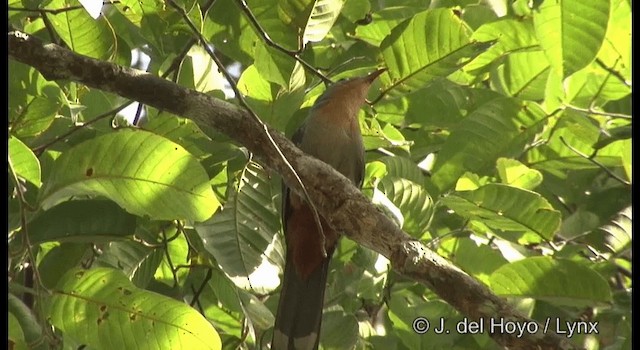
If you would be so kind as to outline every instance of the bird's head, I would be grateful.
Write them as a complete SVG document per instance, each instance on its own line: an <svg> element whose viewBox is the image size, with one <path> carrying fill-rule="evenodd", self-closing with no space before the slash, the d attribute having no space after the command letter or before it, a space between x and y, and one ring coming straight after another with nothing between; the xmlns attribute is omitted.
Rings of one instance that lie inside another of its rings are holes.
<svg viewBox="0 0 640 350"><path fill-rule="evenodd" d="M323 109L328 108L332 110L341 110L348 113L349 116L357 115L357 112L365 101L371 85L380 75L386 71L386 68L382 68L364 76L344 79L330 85L324 93L320 96L313 107L317 109Z"/></svg>

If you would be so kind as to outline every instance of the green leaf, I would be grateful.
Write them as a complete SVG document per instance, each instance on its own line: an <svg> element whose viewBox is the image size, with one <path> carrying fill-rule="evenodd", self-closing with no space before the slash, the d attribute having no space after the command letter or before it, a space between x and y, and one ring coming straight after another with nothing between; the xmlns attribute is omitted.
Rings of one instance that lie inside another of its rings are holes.
<svg viewBox="0 0 640 350"><path fill-rule="evenodd" d="M433 331L435 327L441 327L440 322L445 322L445 328L453 327L460 320L460 316L456 312L451 306L440 300L427 301L416 299L409 290L395 292L389 303L389 318L393 325L391 329L391 334L403 344L408 349L442 349L451 348L456 339L463 335L455 331L438 334ZM414 327L422 328L425 324L421 323L425 318L430 322L428 332L417 335Z"/></svg>
<svg viewBox="0 0 640 350"><path fill-rule="evenodd" d="M565 80L562 84L565 94L562 100L565 104L570 104L581 107L591 108L601 106L612 100L617 100L623 98L631 93L631 82L621 81L612 70L607 67L602 67L600 63L594 62L589 66L577 72Z"/></svg>
<svg viewBox="0 0 640 350"><path fill-rule="evenodd" d="M372 22L367 25L359 26L356 28L355 37L368 43L374 46L380 46L384 38L390 34L393 28L406 19L409 18L416 13L416 8L412 7L386 7L372 14Z"/></svg>
<svg viewBox="0 0 640 350"><path fill-rule="evenodd" d="M333 26L339 15L344 4L345 0L315 0L311 13L304 28L303 39L303 43L312 42L318 42L324 39Z"/></svg>
<svg viewBox="0 0 640 350"><path fill-rule="evenodd" d="M355 317L351 314L346 313L341 310L336 310L334 311L330 311L323 314L320 335L320 341L323 349L334 349L338 350L343 349L353 349L358 340L358 323Z"/></svg>
<svg viewBox="0 0 640 350"><path fill-rule="evenodd" d="M597 142L592 147L597 150L603 148L608 145L616 141L620 140L624 140L631 139L632 133L631 124L629 124L602 131Z"/></svg>
<svg viewBox="0 0 640 350"><path fill-rule="evenodd" d="M218 334L208 321L194 309L183 303L162 295L137 288L118 270L106 268L95 268L90 270L74 269L69 271L58 284L47 306L47 313L53 325L70 337L83 342L97 349L221 349L221 343Z"/></svg>
<svg viewBox="0 0 640 350"><path fill-rule="evenodd" d="M29 349L29 348L25 340L24 334L22 330L21 326L16 316L9 312L8 317L8 342L10 350L25 350Z"/></svg>
<svg viewBox="0 0 640 350"><path fill-rule="evenodd" d="M602 61L605 66L609 67L619 75L615 80L625 84L630 88L631 82L631 2L627 0L611 0L611 14L609 20L607 32L602 46L597 58Z"/></svg>
<svg viewBox="0 0 640 350"><path fill-rule="evenodd" d="M506 259L502 256L498 250L494 249L487 245L479 245L470 238L458 238L455 245L455 250L453 253L453 262L465 271L488 285L491 274L497 269L507 263Z"/></svg>
<svg viewBox="0 0 640 350"><path fill-rule="evenodd" d="M425 87L436 78L445 77L457 70L478 54L490 44L475 42L470 40L471 30L449 9L435 9L422 12L396 26L381 44L382 55L389 72L380 77L389 96L397 97L402 95Z"/></svg>
<svg viewBox="0 0 640 350"><path fill-rule="evenodd" d="M385 164L386 168L386 174L391 177L402 178L413 182L419 185L423 184L425 180L425 177L421 169L409 159L401 156L386 156L377 160Z"/></svg>
<svg viewBox="0 0 640 350"><path fill-rule="evenodd" d="M273 326L276 317L273 314L264 304L259 298L243 290L239 290L239 294L245 313L252 322L255 327L262 330L266 330Z"/></svg>
<svg viewBox="0 0 640 350"><path fill-rule="evenodd" d="M497 162L497 169L500 177L503 183L512 186L528 190L532 190L538 186L543 180L542 174L537 170L528 168L528 167L515 159L499 158Z"/></svg>
<svg viewBox="0 0 640 350"><path fill-rule="evenodd" d="M252 65L244 70L238 82L238 87L241 92L246 95L247 101L264 122L279 130L283 130L289 121L289 117L297 111L302 103L305 95L304 88L300 87L291 88L287 87L294 82L290 81L282 81L285 85L284 87L271 84L259 74L256 66ZM294 77L296 73L294 68Z"/></svg>
<svg viewBox="0 0 640 350"><path fill-rule="evenodd" d="M398 178L391 176L386 176L380 183L380 187L383 192L400 211L403 217L401 220L403 229L415 237L420 237L427 229L432 218L434 211L433 201L425 189L417 183L402 178Z"/></svg>
<svg viewBox="0 0 640 350"><path fill-rule="evenodd" d="M136 217L126 212L113 202L102 200L74 200L61 203L39 215L29 225L29 237L31 242L35 244L44 242L57 241L84 242L92 243L120 239L130 236L134 233L136 222Z"/></svg>
<svg viewBox="0 0 640 350"><path fill-rule="evenodd" d="M83 258L85 258L85 253L92 247L88 244L68 243L63 243L52 248L46 252L40 261L38 267L42 282L45 288L51 289L55 287L58 282L66 272L73 268L80 267Z"/></svg>
<svg viewBox="0 0 640 350"><path fill-rule="evenodd" d="M605 244L613 253L620 253L630 248L632 240L632 211L631 207L626 207L621 211L607 224L599 229L605 234Z"/></svg>
<svg viewBox="0 0 640 350"><path fill-rule="evenodd" d="M191 154L200 159L212 156L213 151L205 147L211 147L212 141L199 127L196 123L189 119L178 117L172 114L165 112L162 112L149 118L144 125L144 129L160 136L167 138L172 141L181 145ZM216 151L220 151L220 148L215 148Z"/></svg>
<svg viewBox="0 0 640 350"><path fill-rule="evenodd" d="M497 90L508 96L518 97L522 99L537 100L544 100L546 87L549 74L550 66L542 51L533 51L531 52L519 52L510 54L505 60L504 64L498 67L492 72L491 79L492 83Z"/></svg>
<svg viewBox="0 0 640 350"><path fill-rule="evenodd" d="M508 297L534 298L546 300L560 304L586 307L595 304L604 304L611 301L611 291L606 281L599 274L589 267L572 261L555 259L548 257L532 257L505 265L494 272L490 278L492 290L498 295Z"/></svg>
<svg viewBox="0 0 640 350"><path fill-rule="evenodd" d="M561 218L560 212L556 211L544 198L537 193L501 184L488 184L473 191L457 192L441 199L442 203L454 210L458 214L471 219L476 219L493 228L507 231L532 232L546 239L551 239L560 226Z"/></svg>
<svg viewBox="0 0 640 350"><path fill-rule="evenodd" d="M140 22L143 16L152 14L157 13L163 10L165 5L162 1L158 0L143 1L131 0L121 0L122 5L114 4L119 11L133 24L138 27L140 27Z"/></svg>
<svg viewBox="0 0 640 350"><path fill-rule="evenodd" d="M587 2L576 0L545 0L534 13L534 23L536 34L551 64L557 72L559 72L563 79L585 67L594 60L603 42L606 32L609 18L610 6L609 0L595 0Z"/></svg>
<svg viewBox="0 0 640 350"><path fill-rule="evenodd" d="M249 162L243 170L237 192L230 194L221 212L205 222L196 225L195 227L204 244L205 248L216 260L223 270L238 286L265 292L273 290L279 285L279 267L284 265L284 253L276 234L280 228L279 217L273 201L274 195L271 191L271 184L264 169L255 163Z"/></svg>
<svg viewBox="0 0 640 350"><path fill-rule="evenodd" d="M57 113L61 106L57 101L44 96L38 96L29 99L28 104L22 109L18 115L10 114L10 129L12 134L21 138L35 136L39 135L51 126Z"/></svg>
<svg viewBox="0 0 640 350"><path fill-rule="evenodd" d="M226 80L213 60L205 50L199 46L192 46L185 58L180 66L180 76L179 81L180 85L192 88L201 92L209 92L215 90L219 90L223 91L225 88Z"/></svg>
<svg viewBox="0 0 640 350"><path fill-rule="evenodd" d="M521 153L526 144L532 140L536 133L540 131L547 116L537 104L522 102L513 99L500 98L490 100L478 108L461 121L444 143L434 165L433 174L431 180L442 191L451 188L462 174L467 171L481 175L494 165L499 157L516 157Z"/></svg>
<svg viewBox="0 0 640 350"><path fill-rule="evenodd" d="M596 143L600 134L599 128L595 125L592 120L567 109L563 114L561 119L555 124L553 132L546 143L528 151L526 163L533 168L550 172L557 176L566 177L565 170L594 169L599 167L586 158L594 153L592 145ZM594 159L604 166L613 167L623 166L621 155L624 148L624 143L631 140L614 142L599 150ZM575 150L583 154L576 154Z"/></svg>
<svg viewBox="0 0 640 350"><path fill-rule="evenodd" d="M235 0L220 0L214 2L208 13L205 23L205 35L216 49L221 51L228 57L246 66L250 65L254 60L253 56L254 46L259 40L252 26L243 14L239 9ZM257 5L252 4L251 9L254 14L259 18L259 22L264 26L266 23L260 12L256 10ZM260 4L275 7L275 4L271 4L272 1L261 1ZM281 24L276 13L275 20ZM271 38L278 39L274 37L270 34Z"/></svg>
<svg viewBox="0 0 640 350"><path fill-rule="evenodd" d="M8 145L9 151L8 159L9 165L13 170L17 176L22 178L38 187L41 185L41 170L39 161L30 149L19 139L13 136L10 136Z"/></svg>
<svg viewBox="0 0 640 350"><path fill-rule="evenodd" d="M14 316L20 325L21 330L24 335L24 339L31 345L27 349L36 350L41 350L48 349L47 344L41 341L42 339L42 327L38 320L31 310L17 297L13 293L8 293L8 312Z"/></svg>
<svg viewBox="0 0 640 350"><path fill-rule="evenodd" d="M567 240L572 240L580 237L596 228L600 222L600 218L595 214L589 211L580 208L566 217L564 219L560 228L559 233L560 237Z"/></svg>
<svg viewBox="0 0 640 350"><path fill-rule="evenodd" d="M162 241L166 243L165 250L159 265L153 274L153 282L157 281L162 283L166 286L159 286L159 291L167 291L162 294L175 295L171 293L177 293L177 289L178 285L185 285L184 282L190 270L182 268L176 269L176 264L189 264L191 260L190 257L190 248L185 235L179 231L175 226L168 230L162 230L160 233Z"/></svg>
<svg viewBox="0 0 640 350"><path fill-rule="evenodd" d="M115 55L116 47L116 37L105 16L95 20L85 11L64 11L58 14L46 14L55 31L70 49L77 53L94 58L106 60ZM66 7L72 4L77 4L73 1L61 0L51 4L54 8L57 6L62 7Z"/></svg>
<svg viewBox="0 0 640 350"><path fill-rule="evenodd" d="M539 43L535 36L535 33L532 21L527 19L518 20L509 18L504 18L497 21L486 23L476 30L471 37L472 40L476 40L482 42L496 41L495 44L480 54L464 67L464 71L471 72L479 71L502 58L516 52L534 50L539 50ZM545 59L542 63L547 62Z"/></svg>
<svg viewBox="0 0 640 350"><path fill-rule="evenodd" d="M147 243L147 245L135 241L118 241L112 242L103 250L103 254L97 259L98 266L118 268L137 286L144 289L152 279L166 253L164 246L160 245L153 247L148 246L148 244L154 244L158 243L157 232L151 232L149 227L138 228L136 237Z"/></svg>
<svg viewBox="0 0 640 350"><path fill-rule="evenodd" d="M42 205L47 208L70 196L81 195L102 195L114 201L131 213L141 216L147 215L155 219L183 219L202 221L210 217L219 205L208 182L208 176L197 160L179 145L159 136L145 131L124 129L81 143L61 155L56 161L49 177L43 188L41 199Z"/></svg>
<svg viewBox="0 0 640 350"><path fill-rule="evenodd" d="M287 87L296 62L289 56L285 55L279 51L261 42L257 42L255 50L255 57L254 66L266 80L278 84L283 87Z"/></svg>

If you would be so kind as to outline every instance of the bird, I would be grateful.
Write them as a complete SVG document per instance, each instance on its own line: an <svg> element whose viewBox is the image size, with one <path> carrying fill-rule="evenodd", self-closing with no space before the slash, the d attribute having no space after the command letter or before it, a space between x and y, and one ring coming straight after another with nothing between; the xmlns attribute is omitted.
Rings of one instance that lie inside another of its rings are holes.
<svg viewBox="0 0 640 350"><path fill-rule="evenodd" d="M306 201L283 185L282 204L282 219L287 249L284 273L272 340L271 350L310 350L317 349L319 344L326 280L331 257L341 235L329 226L324 218L320 217L323 233L319 232L312 210ZM365 162L364 157L365 150L357 116L360 109L365 102L370 86L387 69L382 68L363 76L344 79L330 85L320 97L316 100L303 124L296 130L291 139L302 151L330 165L360 188L363 182ZM321 249L324 240L326 249Z"/></svg>

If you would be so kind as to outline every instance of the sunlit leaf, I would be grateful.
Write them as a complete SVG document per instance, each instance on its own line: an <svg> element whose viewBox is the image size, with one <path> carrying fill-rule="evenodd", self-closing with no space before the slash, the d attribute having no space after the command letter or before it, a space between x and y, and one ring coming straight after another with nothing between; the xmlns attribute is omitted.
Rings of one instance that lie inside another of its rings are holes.
<svg viewBox="0 0 640 350"><path fill-rule="evenodd" d="M594 60L603 42L606 32L609 18L610 6L609 0L596 0L587 2L576 0L546 0L534 12L534 24L537 36L552 66L565 78L586 66Z"/></svg>
<svg viewBox="0 0 640 350"><path fill-rule="evenodd" d="M135 348L149 349L166 348L221 349L221 343L218 334L208 321L194 309L183 303L162 295L137 288L117 269L95 268L90 270L75 269L68 272L57 285L47 305L47 313L53 325L69 336L90 345L96 349ZM75 317L68 317L71 313Z"/></svg>
<svg viewBox="0 0 640 350"><path fill-rule="evenodd" d="M277 238L276 233L279 229L279 219L273 201L273 195L270 183L264 169L254 163L248 163L243 171L237 191L231 194L227 200L222 211L203 223L196 225L196 229L203 241L206 250L212 254L228 276L239 286L261 291L271 291L279 285L279 266L283 266L283 253L281 243Z"/></svg>
<svg viewBox="0 0 640 350"><path fill-rule="evenodd" d="M596 272L588 267L569 260L558 260L547 257L532 257L503 266L494 272L490 278L492 290L499 295L513 297L524 297L548 300L555 303L586 307L595 303L605 304L611 300L611 292L605 280Z"/></svg>
<svg viewBox="0 0 640 350"><path fill-rule="evenodd" d="M199 221L210 217L219 205L211 189L207 175L195 158L178 145L166 139L151 133L139 130L123 129L82 143L63 153L56 161L50 176L44 185L41 198L44 207L48 208L66 198L76 195L101 195L111 199L130 212L139 215L147 215L156 219L172 219L181 218Z"/></svg>
<svg viewBox="0 0 640 350"><path fill-rule="evenodd" d="M543 197L536 193L500 184L488 184L473 191L456 192L441 199L443 203L460 215L468 218L480 220L487 225L494 228L507 231L532 232L546 239L551 239L560 226L561 218L560 212L556 211Z"/></svg>
<svg viewBox="0 0 640 350"><path fill-rule="evenodd" d="M17 176L25 179L38 187L41 185L41 174L40 163L31 150L19 139L13 136L9 137L9 164L13 169Z"/></svg>

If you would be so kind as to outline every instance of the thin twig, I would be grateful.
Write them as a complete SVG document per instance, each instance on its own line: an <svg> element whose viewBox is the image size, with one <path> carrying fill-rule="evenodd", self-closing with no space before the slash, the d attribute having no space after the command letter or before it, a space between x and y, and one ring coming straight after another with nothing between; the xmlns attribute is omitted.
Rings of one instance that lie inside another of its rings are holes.
<svg viewBox="0 0 640 350"><path fill-rule="evenodd" d="M175 268L170 255L169 253L169 249L168 245L169 241L167 239L165 230L163 229L161 232L162 235L165 254L166 259L171 271L174 281L174 286L172 287L176 287L180 284L179 283L177 275L177 271Z"/></svg>
<svg viewBox="0 0 640 350"><path fill-rule="evenodd" d="M81 125L76 126L67 132L42 145L36 147L32 149L36 156L39 156L45 149L59 141L63 140L75 132L79 130L100 120L112 115L116 114L125 108L133 102L129 101L112 110L106 112L89 121L86 122Z"/></svg>
<svg viewBox="0 0 640 350"><path fill-rule="evenodd" d="M598 151L595 151L593 155L589 156L581 152L570 145L566 141L561 135L560 139L563 144L579 156L589 161L597 166L606 172L610 176L616 180L627 186L631 186L631 183L620 177L614 173L609 169L601 163L594 159Z"/></svg>
<svg viewBox="0 0 640 350"><path fill-rule="evenodd" d="M600 59L596 59L596 63L602 68L612 75L618 79L626 86L630 88L631 88L631 84L623 77L621 73L608 66ZM619 61L620 61L621 57L620 58L619 56L614 64L615 67Z"/></svg>
<svg viewBox="0 0 640 350"><path fill-rule="evenodd" d="M203 291L208 281L211 279L212 275L212 268L208 268L204 279L202 283L198 289L194 291L194 295L192 301L190 302L190 306L193 306L196 302L200 302L198 301L200 295Z"/></svg>
<svg viewBox="0 0 640 350"><path fill-rule="evenodd" d="M575 106L569 104L565 104L565 107L575 111L591 114L596 115L600 115L615 118L620 118L632 120L632 116L620 113L607 112L595 110L596 109L590 108L588 109Z"/></svg>
<svg viewBox="0 0 640 350"><path fill-rule="evenodd" d="M321 238L321 253L325 258L327 255L325 244L325 236L317 209L308 193L306 187L297 173L275 141L269 131L267 126L251 108L244 98L237 86L236 82L212 50L205 39L192 22L185 11L172 0L166 1L182 15L183 19L189 26L201 43L203 47L216 64L221 73L229 83L241 105L262 128L269 141L292 174L295 178L303 192L308 203L311 207L315 223L319 231Z"/></svg>
<svg viewBox="0 0 640 350"><path fill-rule="evenodd" d="M246 0L237 0L236 3L245 15L256 31L262 38L266 44L287 55L293 58L301 64L306 69L317 76L326 84L331 84L332 82L327 76L301 58L300 54L304 48L302 41L302 36L298 36L299 39L298 50L295 51L286 49L273 41L262 27L247 5Z"/></svg>
<svg viewBox="0 0 640 350"><path fill-rule="evenodd" d="M15 186L20 204L20 218L23 243L26 247L26 251L29 262L37 282L34 288L36 292L35 296L40 300L37 303L39 309L40 315L45 315L41 295L40 291L44 291L45 293L50 294L50 290L43 284L37 265L37 261L32 249L32 245L30 241L26 216L26 211L25 207L28 203L26 199L17 175L12 164L11 158L8 158L9 171L11 175L11 178ZM43 337L51 337L52 335L49 328L42 323Z"/></svg>

